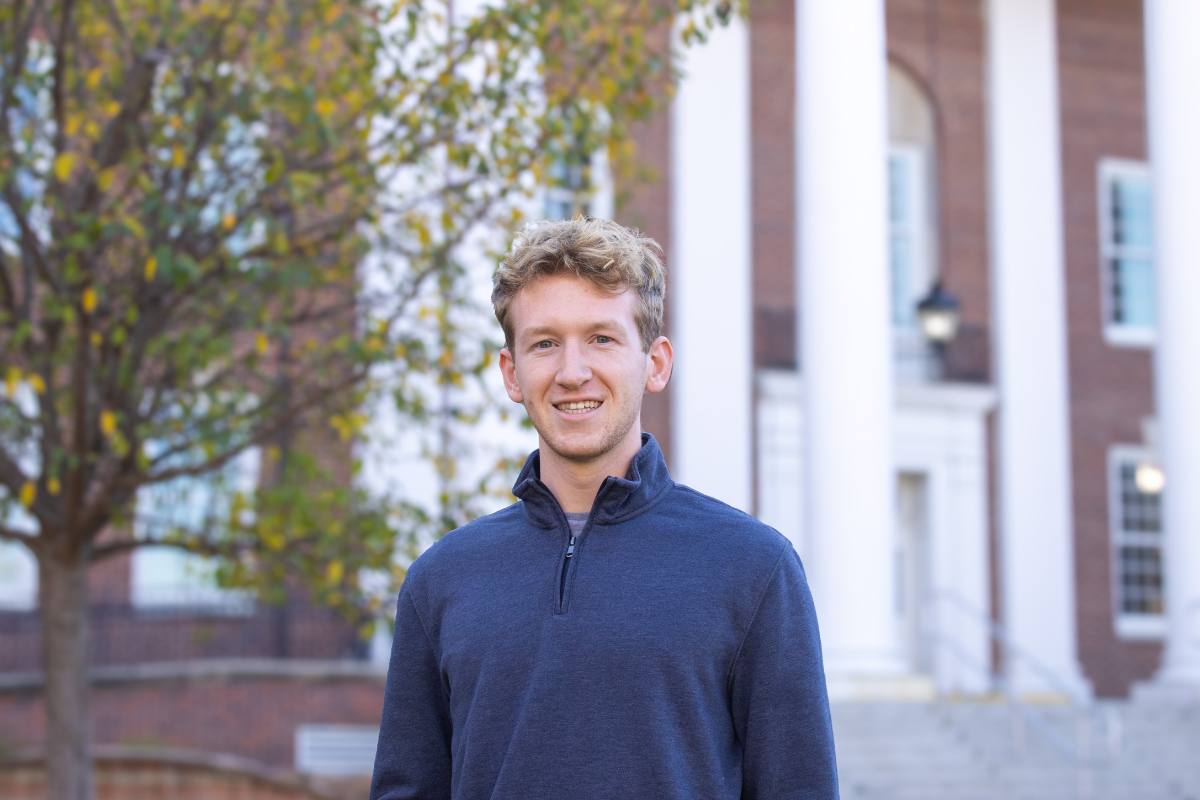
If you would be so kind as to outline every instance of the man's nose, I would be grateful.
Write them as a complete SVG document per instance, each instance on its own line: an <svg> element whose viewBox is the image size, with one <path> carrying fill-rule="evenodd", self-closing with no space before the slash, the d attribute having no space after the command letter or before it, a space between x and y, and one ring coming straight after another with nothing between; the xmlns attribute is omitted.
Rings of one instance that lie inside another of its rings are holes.
<svg viewBox="0 0 1200 800"><path fill-rule="evenodd" d="M583 348L577 344L568 343L564 346L562 359L556 380L559 384L571 388L577 388L588 381L592 376Z"/></svg>

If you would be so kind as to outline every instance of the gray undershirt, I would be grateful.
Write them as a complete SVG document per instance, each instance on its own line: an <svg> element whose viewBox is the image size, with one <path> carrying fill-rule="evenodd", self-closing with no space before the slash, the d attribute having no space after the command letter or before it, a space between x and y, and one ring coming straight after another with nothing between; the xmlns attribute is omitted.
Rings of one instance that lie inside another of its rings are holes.
<svg viewBox="0 0 1200 800"><path fill-rule="evenodd" d="M573 537L577 537L581 532L585 525L589 514L587 513L565 513Z"/></svg>

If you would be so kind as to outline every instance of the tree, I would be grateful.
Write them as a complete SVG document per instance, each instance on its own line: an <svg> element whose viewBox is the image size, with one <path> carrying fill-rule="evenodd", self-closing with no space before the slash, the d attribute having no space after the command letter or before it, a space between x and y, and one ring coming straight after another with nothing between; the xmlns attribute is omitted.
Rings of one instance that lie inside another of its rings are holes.
<svg viewBox="0 0 1200 800"><path fill-rule="evenodd" d="M620 174L634 169L627 125L660 107L671 73L667 37L655 37L673 12L694 15L684 38L696 38L711 24L705 3L501 0L462 20L446 2L342 0L11 0L0 11L0 367L6 383L0 403L0 537L27 545L38 561L43 622L49 792L57 800L91 797L87 736L86 579L88 565L154 541L220 557L223 582L270 593L287 580L301 580L326 602L352 609L365 603L360 573L394 568L397 543L430 516L411 505L369 497L317 455L311 445L332 430L351 440L363 424L362 408L372 393L389 392L406 415L425 414L412 374L455 385L482 371L488 348L461 358L446 313L466 292L458 250L479 225L518 226L521 204L556 163L607 146ZM136 537L131 524L140 490L208 480L215 498L203 520ZM236 488L222 476L250 448L262 448L267 469L256 489ZM385 280L361 280L366 258Z"/></svg>

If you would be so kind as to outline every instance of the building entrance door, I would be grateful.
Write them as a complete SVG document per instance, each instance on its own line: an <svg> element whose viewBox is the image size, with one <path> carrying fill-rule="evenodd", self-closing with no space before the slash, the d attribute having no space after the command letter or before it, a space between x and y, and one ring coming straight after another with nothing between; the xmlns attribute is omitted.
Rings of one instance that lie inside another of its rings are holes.
<svg viewBox="0 0 1200 800"><path fill-rule="evenodd" d="M924 635L922 615L929 589L929 556L927 514L927 479L922 473L901 473L898 477L895 529L896 533L895 565L896 575L895 608L899 640L911 671L915 673L930 673L932 667L928 644Z"/></svg>

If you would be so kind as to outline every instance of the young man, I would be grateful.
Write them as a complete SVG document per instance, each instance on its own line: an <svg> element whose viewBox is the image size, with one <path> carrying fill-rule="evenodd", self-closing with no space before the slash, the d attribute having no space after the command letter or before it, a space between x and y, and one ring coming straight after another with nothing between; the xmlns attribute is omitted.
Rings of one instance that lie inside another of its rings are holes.
<svg viewBox="0 0 1200 800"><path fill-rule="evenodd" d="M779 798L838 798L835 758L816 618L800 560L786 538L743 513L672 481L655 439L639 427L643 393L663 391L671 375L672 346L660 333L666 277L653 242L606 220L547 222L518 236L494 278L493 303L507 341L499 362L510 399L526 406L541 445L528 459L513 490L520 502L449 533L414 563L400 593L371 797L375 800L454 798L461 800Z"/></svg>

